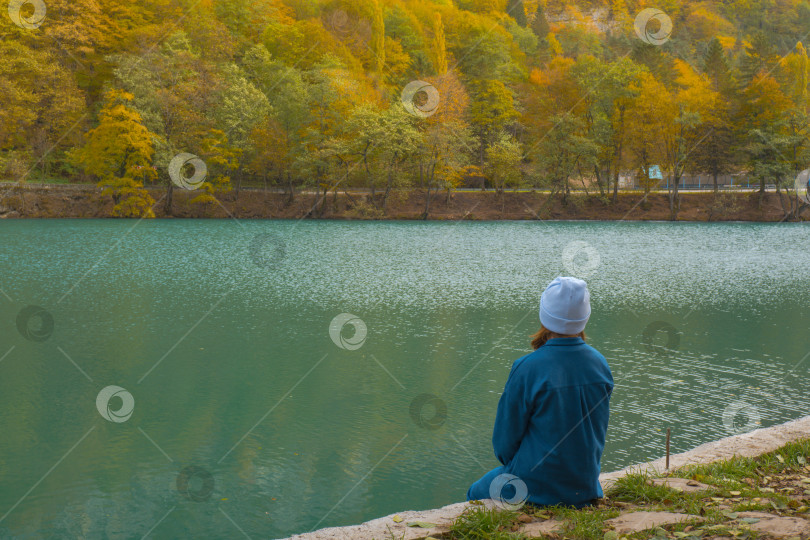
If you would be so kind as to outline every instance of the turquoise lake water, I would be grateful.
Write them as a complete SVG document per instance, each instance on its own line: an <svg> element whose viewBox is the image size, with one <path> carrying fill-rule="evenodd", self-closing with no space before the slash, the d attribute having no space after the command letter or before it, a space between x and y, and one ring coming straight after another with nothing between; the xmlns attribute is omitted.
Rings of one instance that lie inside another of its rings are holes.
<svg viewBox="0 0 810 540"><path fill-rule="evenodd" d="M606 356L616 379L603 471L663 456L665 428L671 428L673 453L714 439L810 414L808 371L810 364L810 227L801 224L585 222L399 222L176 220L25 220L0 223L0 537L5 538L276 538L321 527L357 523L400 510L431 508L463 500L468 485L496 463L490 441L495 408L512 362L529 351L529 335L538 329L537 306L544 286L558 275L576 275L588 280L593 312L586 331L589 342Z"/></svg>

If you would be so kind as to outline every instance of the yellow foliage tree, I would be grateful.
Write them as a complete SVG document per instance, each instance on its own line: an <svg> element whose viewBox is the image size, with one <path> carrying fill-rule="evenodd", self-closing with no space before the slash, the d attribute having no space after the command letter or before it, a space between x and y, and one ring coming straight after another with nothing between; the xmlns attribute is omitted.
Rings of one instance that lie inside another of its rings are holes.
<svg viewBox="0 0 810 540"><path fill-rule="evenodd" d="M433 61L437 76L441 76L447 73L448 67L446 48L444 28L440 12L435 12L433 19L433 39L432 50L434 58Z"/></svg>
<svg viewBox="0 0 810 540"><path fill-rule="evenodd" d="M112 196L115 204L112 215L122 217L155 217L152 208L155 202L144 187L144 181L154 179L157 173L152 164L155 135L144 126L140 115L127 105L134 99L132 94L114 88L106 93L104 106L99 114L99 125L86 134L86 144L75 151L72 155L74 162L83 168L85 172L100 178L99 186L103 188L102 194Z"/></svg>
<svg viewBox="0 0 810 540"><path fill-rule="evenodd" d="M215 193L231 191L232 187L229 175L223 174L223 171L231 171L237 169L242 151L229 145L227 134L221 130L211 129L203 138L201 142L201 151L207 166L216 173L204 182L198 195L188 202L193 203L201 203L207 205L212 205L218 202Z"/></svg>
<svg viewBox="0 0 810 540"><path fill-rule="evenodd" d="M787 92L793 100L796 105L806 109L807 105L808 87L808 76L810 73L810 64L808 60L807 52L801 41L796 44L795 50L788 55L781 61L789 76L787 83Z"/></svg>
<svg viewBox="0 0 810 540"><path fill-rule="evenodd" d="M672 129L677 111L673 101L671 92L648 72L642 72L634 88L638 95L630 101L625 113L626 123L626 146L630 155L630 164L638 173L641 184L646 194L658 181L649 177L649 172L653 165L659 165L665 158L664 148L661 144L666 131Z"/></svg>
<svg viewBox="0 0 810 540"><path fill-rule="evenodd" d="M371 48L374 54L375 69L378 75L381 75L385 65L385 27L382 9L379 0L370 0L372 9L371 28L372 32L371 37Z"/></svg>

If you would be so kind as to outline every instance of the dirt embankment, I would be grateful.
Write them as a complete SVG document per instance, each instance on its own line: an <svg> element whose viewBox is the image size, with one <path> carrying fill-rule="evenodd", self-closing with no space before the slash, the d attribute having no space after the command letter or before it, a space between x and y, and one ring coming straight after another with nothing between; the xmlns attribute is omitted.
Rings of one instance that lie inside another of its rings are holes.
<svg viewBox="0 0 810 540"><path fill-rule="evenodd" d="M379 193L374 204L368 193L329 193L326 198L312 193L297 194L291 203L286 194L260 191L242 191L237 198L234 192L217 194L218 203L191 203L198 193L174 190L171 208L166 209L166 189L151 189L150 193L156 202L153 207L156 217L197 218L271 218L294 219L305 218L356 219L423 219L426 195L422 191L398 192L391 194L383 211ZM440 220L530 220L534 219L573 220L670 220L669 199L666 193L651 193L645 199L642 193L620 193L615 204L592 195L572 194L565 203L560 197L538 192L508 192L501 195L491 192L465 192L454 193L448 202L445 192L433 196L428 219ZM112 216L113 201L94 186L65 185L52 187L8 186L0 188L0 218L99 218ZM790 202L787 195L768 192L762 197L757 192L682 193L678 221L742 221L775 222L784 221ZM800 219L810 219L806 206L800 214Z"/></svg>

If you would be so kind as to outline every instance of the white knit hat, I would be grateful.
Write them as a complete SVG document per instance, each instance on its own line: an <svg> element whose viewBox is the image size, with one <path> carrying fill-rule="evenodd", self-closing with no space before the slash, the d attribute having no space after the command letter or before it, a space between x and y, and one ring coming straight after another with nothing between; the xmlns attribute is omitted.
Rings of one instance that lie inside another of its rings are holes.
<svg viewBox="0 0 810 540"><path fill-rule="evenodd" d="M539 317L543 327L558 334L571 335L577 334L584 330L591 312L587 284L583 280L572 277L557 277L546 288L541 297Z"/></svg>

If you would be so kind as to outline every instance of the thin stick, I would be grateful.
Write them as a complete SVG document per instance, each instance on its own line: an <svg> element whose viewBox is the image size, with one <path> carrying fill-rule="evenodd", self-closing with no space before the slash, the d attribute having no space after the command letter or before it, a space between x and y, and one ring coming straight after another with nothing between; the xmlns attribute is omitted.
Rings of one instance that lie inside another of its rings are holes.
<svg viewBox="0 0 810 540"><path fill-rule="evenodd" d="M666 470L669 470L670 458L670 443L671 429L667 427L666 438Z"/></svg>

